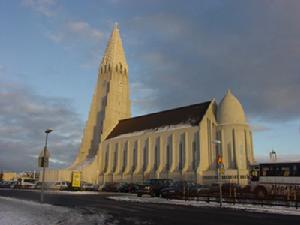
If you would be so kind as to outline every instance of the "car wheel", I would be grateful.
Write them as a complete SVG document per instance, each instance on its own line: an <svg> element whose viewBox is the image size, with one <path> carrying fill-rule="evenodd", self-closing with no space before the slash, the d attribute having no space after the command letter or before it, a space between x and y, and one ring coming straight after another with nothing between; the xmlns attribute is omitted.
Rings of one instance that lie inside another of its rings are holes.
<svg viewBox="0 0 300 225"><path fill-rule="evenodd" d="M257 198L262 199L266 197L267 195L267 191L263 188L257 188L256 192L255 190L256 196Z"/></svg>

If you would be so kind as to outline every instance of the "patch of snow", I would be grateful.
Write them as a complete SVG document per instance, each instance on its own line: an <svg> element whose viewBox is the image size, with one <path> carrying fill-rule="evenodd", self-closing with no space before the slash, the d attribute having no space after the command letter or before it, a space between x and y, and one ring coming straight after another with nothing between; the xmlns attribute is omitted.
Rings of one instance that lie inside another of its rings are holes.
<svg viewBox="0 0 300 225"><path fill-rule="evenodd" d="M186 206L201 207L213 207L215 208L220 207L218 202L212 202L208 203L204 201L188 200L190 201L180 200L176 200L174 199L170 200L162 198L145 197L127 196L112 196L107 198L118 201L125 201L145 203L164 204L182 205ZM271 213L275 214L294 215L300 215L300 209L292 208L294 207L273 206L269 206L263 205L265 206L246 204L235 204L235 205L228 203L223 203L222 206L223 208L227 208L239 210L243 210L251 212Z"/></svg>
<svg viewBox="0 0 300 225"><path fill-rule="evenodd" d="M66 195L64 194L77 195L97 195L100 193L96 191L54 191L56 195L57 194L62 194ZM51 192L49 191L48 191L46 192Z"/></svg>
<svg viewBox="0 0 300 225"><path fill-rule="evenodd" d="M55 206L47 204L41 204L36 202L5 197L0 197L0 225L45 225L43 224L51 225L70 225L93 224L99 224L97 225L108 224L106 220L111 219L110 216L101 212L86 208L82 209L76 209L59 206Z"/></svg>

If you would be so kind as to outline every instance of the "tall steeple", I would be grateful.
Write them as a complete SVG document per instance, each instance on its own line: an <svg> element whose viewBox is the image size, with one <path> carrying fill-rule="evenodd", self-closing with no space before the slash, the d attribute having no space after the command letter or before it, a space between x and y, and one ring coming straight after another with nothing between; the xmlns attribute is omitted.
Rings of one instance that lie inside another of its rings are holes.
<svg viewBox="0 0 300 225"><path fill-rule="evenodd" d="M125 55L124 50L122 45L122 41L120 35L119 27L118 23L115 23L110 39L107 46L101 63L102 65L109 64L114 66L120 64L121 64L125 67L124 68L128 69L128 65L127 64Z"/></svg>
<svg viewBox="0 0 300 225"><path fill-rule="evenodd" d="M131 114L129 94L128 73L128 67L120 35L119 26L115 24L99 68L98 79L91 106L88 119L84 131L79 154L70 168L73 169L84 164L84 162L94 158L98 151L99 145L107 137L114 127L118 124L119 120L129 118Z"/></svg>

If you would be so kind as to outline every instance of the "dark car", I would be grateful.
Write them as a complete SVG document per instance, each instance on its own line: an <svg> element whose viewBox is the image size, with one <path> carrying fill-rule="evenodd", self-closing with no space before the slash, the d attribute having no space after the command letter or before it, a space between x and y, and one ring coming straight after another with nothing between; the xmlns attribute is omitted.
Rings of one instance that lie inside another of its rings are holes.
<svg viewBox="0 0 300 225"><path fill-rule="evenodd" d="M197 184L199 185L196 185L197 192L197 196L206 195L208 195L210 190L210 187L207 185L203 185Z"/></svg>
<svg viewBox="0 0 300 225"><path fill-rule="evenodd" d="M200 188L199 186L192 182L180 181L176 181L178 182L174 182L167 187L168 188L163 188L160 192L161 196L165 198L175 198L180 199L186 197L196 197Z"/></svg>
<svg viewBox="0 0 300 225"><path fill-rule="evenodd" d="M5 181L1 181L0 184L0 188L10 188L11 186L11 182Z"/></svg>
<svg viewBox="0 0 300 225"><path fill-rule="evenodd" d="M117 183L106 183L101 187L101 191L110 192L118 192L119 186L121 184Z"/></svg>
<svg viewBox="0 0 300 225"><path fill-rule="evenodd" d="M147 194L153 197L155 196L158 197L160 196L160 191L164 188L168 187L172 182L172 180L170 179L148 179L150 180L146 180L141 186L140 184L137 192L137 196L140 197L145 194Z"/></svg>
<svg viewBox="0 0 300 225"><path fill-rule="evenodd" d="M134 183L120 183L118 190L119 192L128 193L136 193L138 189L138 185Z"/></svg>
<svg viewBox="0 0 300 225"><path fill-rule="evenodd" d="M243 192L242 191L242 187L238 184L232 183L225 183L223 184L222 185L222 192L227 195L233 195L239 193Z"/></svg>
<svg viewBox="0 0 300 225"><path fill-rule="evenodd" d="M223 183L221 184L222 190L222 194L227 195L234 195L234 193L240 193L242 190L241 186L237 184L233 183ZM220 192L220 187L218 183L213 183L210 187L210 193L212 194L216 194Z"/></svg>

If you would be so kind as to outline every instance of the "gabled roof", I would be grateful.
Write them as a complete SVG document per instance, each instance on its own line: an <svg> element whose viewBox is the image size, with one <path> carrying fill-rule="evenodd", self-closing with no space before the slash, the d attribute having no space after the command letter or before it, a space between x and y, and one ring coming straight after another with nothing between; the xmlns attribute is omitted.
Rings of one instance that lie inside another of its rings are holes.
<svg viewBox="0 0 300 225"><path fill-rule="evenodd" d="M107 139L113 138L121 135L141 131L155 129L174 125L185 124L195 126L199 124L206 112L211 102L210 100L206 102L187 106L154 113L127 119L120 120L116 127L112 131L108 136Z"/></svg>

